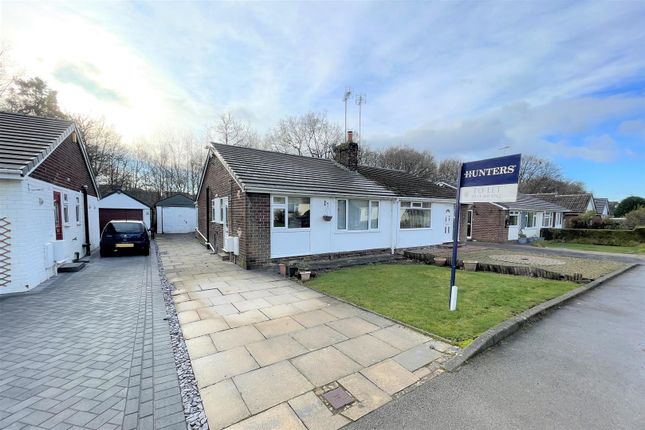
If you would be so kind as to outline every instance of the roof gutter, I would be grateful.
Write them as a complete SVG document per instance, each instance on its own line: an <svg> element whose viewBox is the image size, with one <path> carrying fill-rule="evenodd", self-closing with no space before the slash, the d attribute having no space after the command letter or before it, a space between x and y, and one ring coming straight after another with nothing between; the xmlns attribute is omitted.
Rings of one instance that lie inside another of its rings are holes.
<svg viewBox="0 0 645 430"><path fill-rule="evenodd" d="M4 168L0 168L0 179L10 179L14 180L16 179L20 180L25 178L23 176L21 170L10 169Z"/></svg>

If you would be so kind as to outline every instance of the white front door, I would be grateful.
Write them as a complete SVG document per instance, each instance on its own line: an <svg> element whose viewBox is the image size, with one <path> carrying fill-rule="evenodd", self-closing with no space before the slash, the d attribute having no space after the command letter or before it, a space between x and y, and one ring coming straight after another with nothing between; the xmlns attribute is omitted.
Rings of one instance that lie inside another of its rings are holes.
<svg viewBox="0 0 645 430"><path fill-rule="evenodd" d="M224 251L233 251L232 249L228 249L228 240L229 236L228 221L228 198L223 198L221 201L221 209L222 213L221 215L222 219L223 235L223 245L222 247Z"/></svg>
<svg viewBox="0 0 645 430"><path fill-rule="evenodd" d="M452 235L453 221L452 210L447 208L444 214L444 242L450 242L453 240Z"/></svg>
<svg viewBox="0 0 645 430"><path fill-rule="evenodd" d="M520 222L521 222L520 217L520 213L517 211L509 211L508 228L508 240L516 240L519 238Z"/></svg>
<svg viewBox="0 0 645 430"><path fill-rule="evenodd" d="M467 214L466 234L467 239L472 239L472 235L473 217L473 210L469 210L468 209Z"/></svg>

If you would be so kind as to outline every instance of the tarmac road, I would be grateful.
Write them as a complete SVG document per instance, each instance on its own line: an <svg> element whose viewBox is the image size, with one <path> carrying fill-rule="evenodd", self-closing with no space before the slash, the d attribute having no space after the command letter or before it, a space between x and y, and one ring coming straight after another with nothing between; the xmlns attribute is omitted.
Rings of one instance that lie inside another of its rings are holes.
<svg viewBox="0 0 645 430"><path fill-rule="evenodd" d="M353 429L630 429L645 429L645 266L638 266L557 310L470 361L457 372L443 374L349 426Z"/></svg>

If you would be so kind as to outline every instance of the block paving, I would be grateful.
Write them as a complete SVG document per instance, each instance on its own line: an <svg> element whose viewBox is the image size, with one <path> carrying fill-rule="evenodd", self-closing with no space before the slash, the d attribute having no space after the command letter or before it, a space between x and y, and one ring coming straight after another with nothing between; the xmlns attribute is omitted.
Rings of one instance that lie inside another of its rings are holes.
<svg viewBox="0 0 645 430"><path fill-rule="evenodd" d="M169 429L187 429L169 332L159 279L157 263L154 257L131 256L110 258L94 258L81 272L59 275L31 293L0 298L0 429Z"/></svg>
<svg viewBox="0 0 645 430"><path fill-rule="evenodd" d="M173 296L208 420L210 429L336 429L356 420L393 399L407 389L440 373L442 363L456 352L457 348L395 323L387 319L314 291L301 284L268 271L247 271L230 262L222 261L190 234L157 237L165 275L176 286ZM341 386L357 400L339 411L332 411L317 395L328 384Z"/></svg>

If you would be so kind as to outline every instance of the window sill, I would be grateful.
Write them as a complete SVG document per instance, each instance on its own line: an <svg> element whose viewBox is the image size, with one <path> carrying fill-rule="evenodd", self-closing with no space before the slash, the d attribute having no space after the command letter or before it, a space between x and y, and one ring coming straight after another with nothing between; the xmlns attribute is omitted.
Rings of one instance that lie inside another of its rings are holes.
<svg viewBox="0 0 645 430"><path fill-rule="evenodd" d="M432 227L413 228L400 228L399 226L399 231L404 231L402 232L409 231L421 231L432 230Z"/></svg>
<svg viewBox="0 0 645 430"><path fill-rule="evenodd" d="M335 233L340 234L352 234L356 233L360 234L371 233L379 233L382 231L379 229L369 229L367 230L335 230Z"/></svg>
<svg viewBox="0 0 645 430"><path fill-rule="evenodd" d="M294 228L272 227L271 230L272 232L287 233L308 232L312 229L308 228Z"/></svg>

